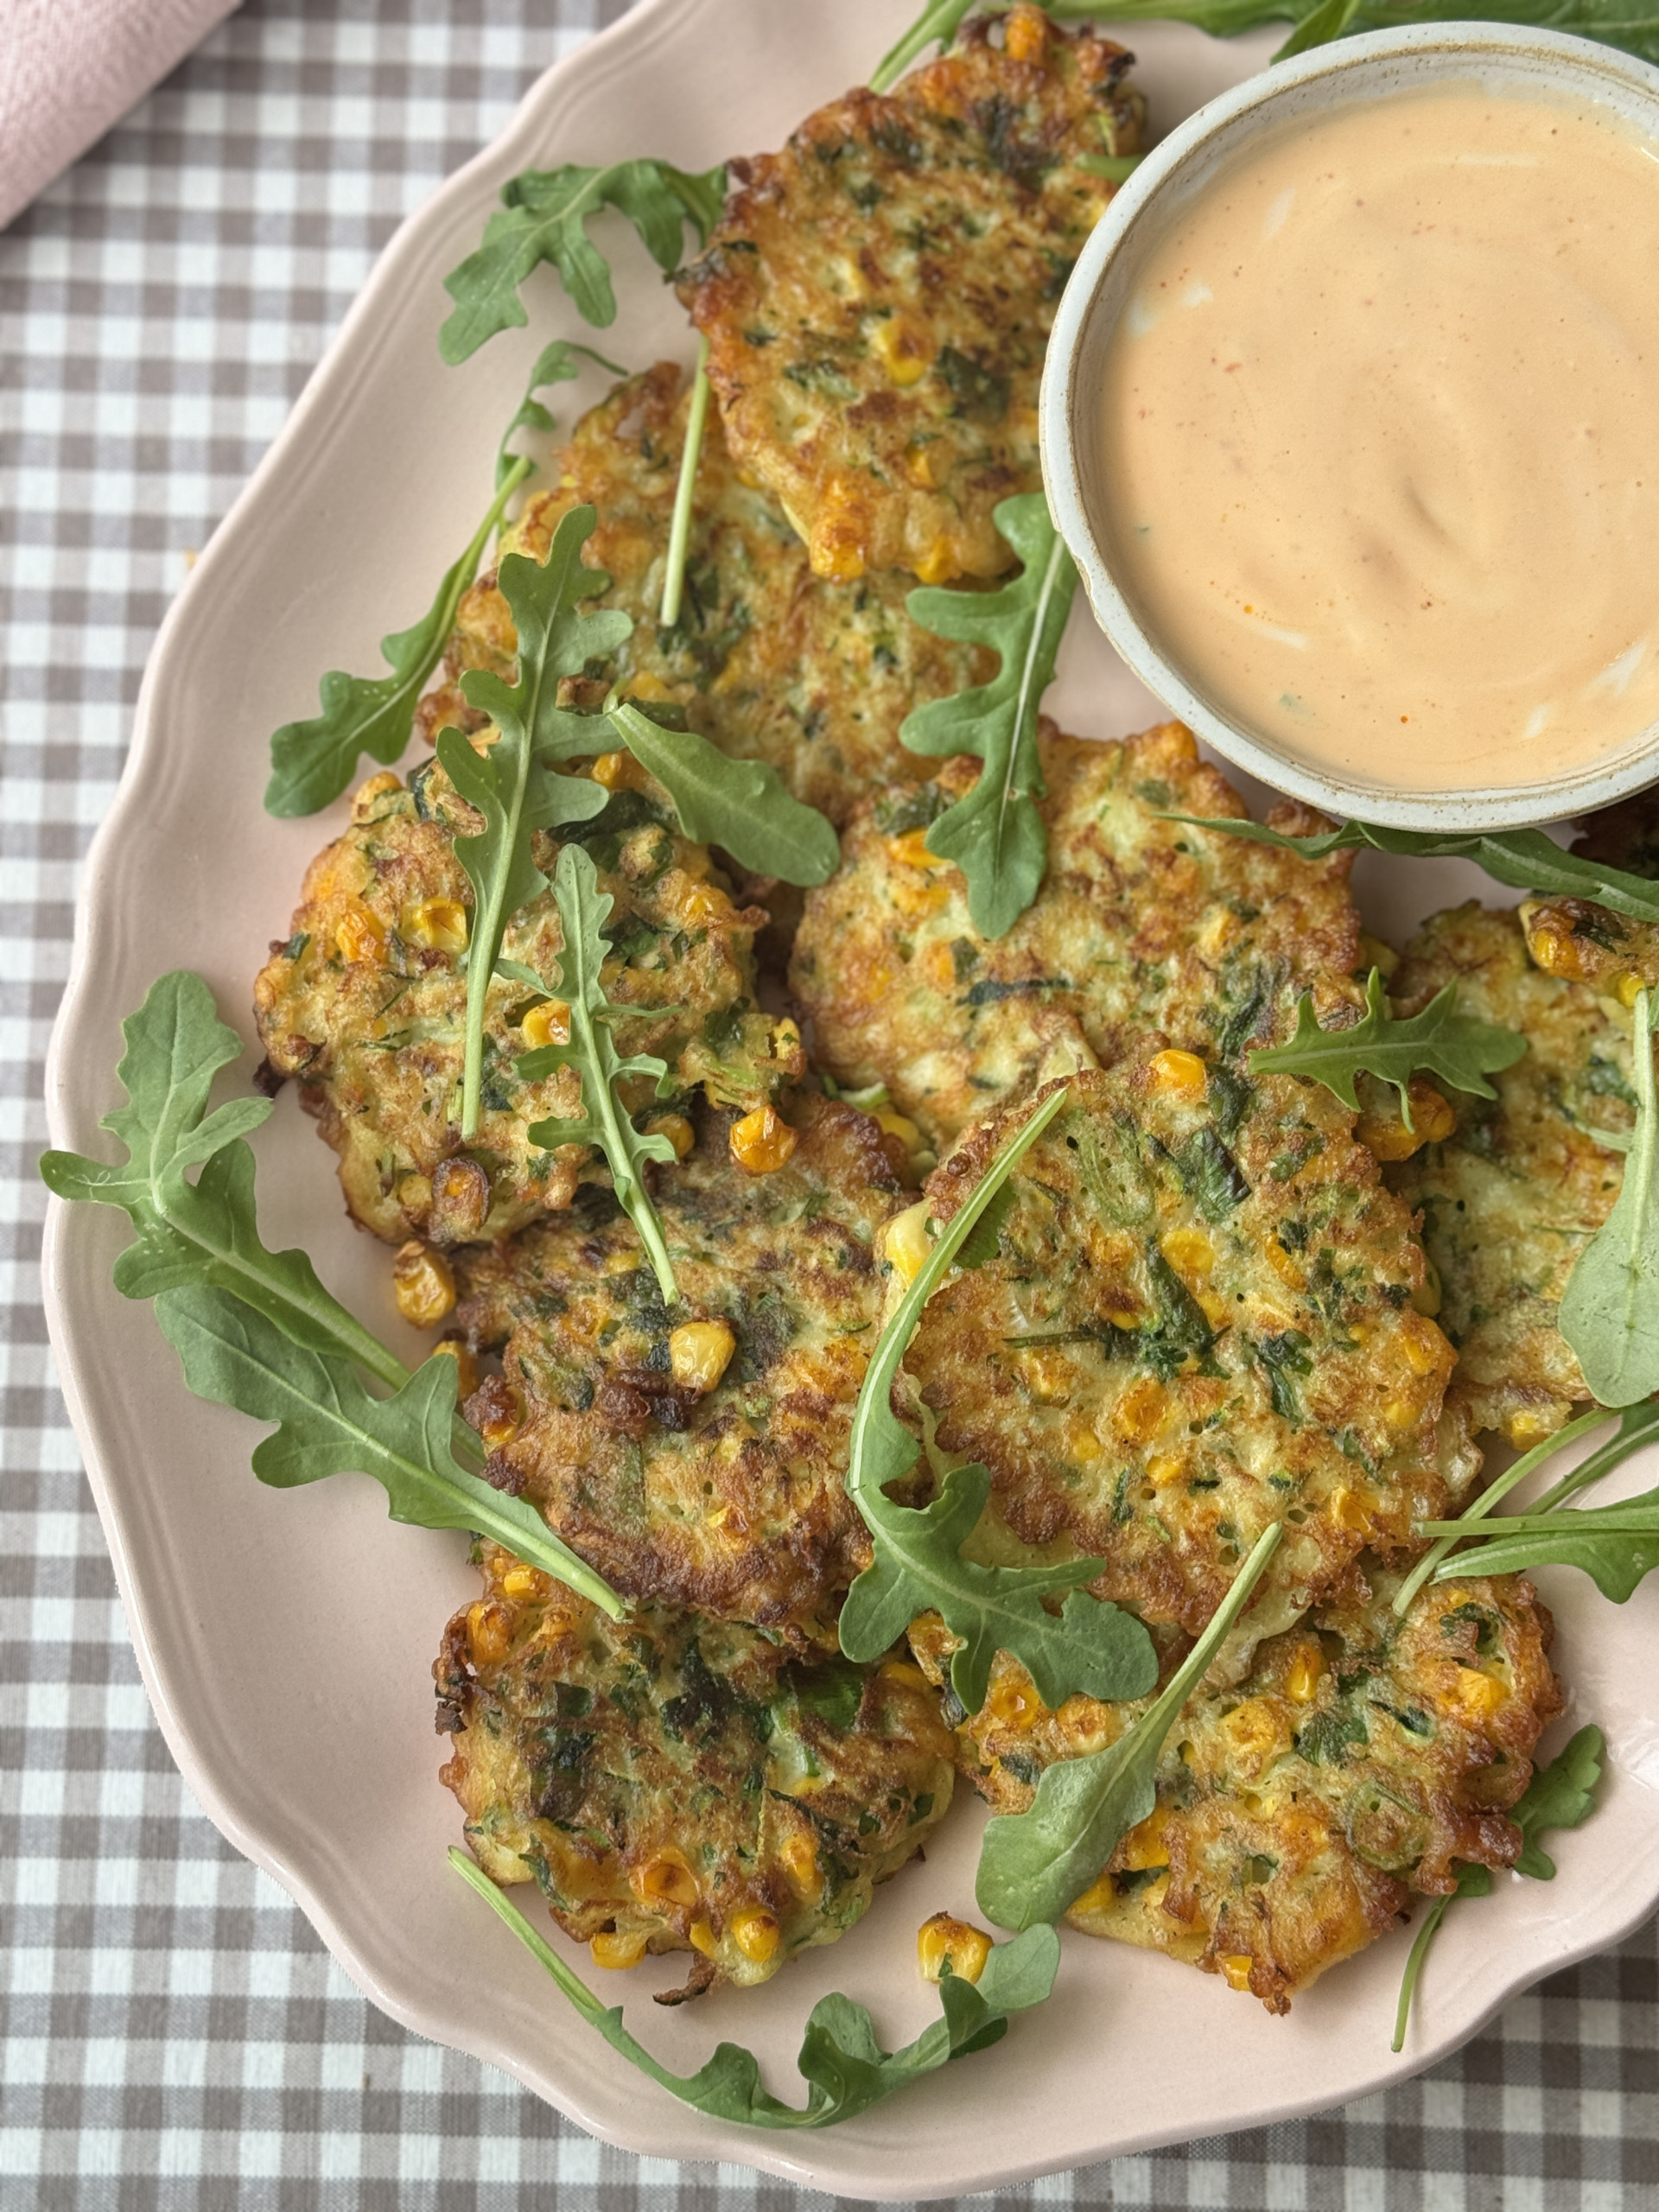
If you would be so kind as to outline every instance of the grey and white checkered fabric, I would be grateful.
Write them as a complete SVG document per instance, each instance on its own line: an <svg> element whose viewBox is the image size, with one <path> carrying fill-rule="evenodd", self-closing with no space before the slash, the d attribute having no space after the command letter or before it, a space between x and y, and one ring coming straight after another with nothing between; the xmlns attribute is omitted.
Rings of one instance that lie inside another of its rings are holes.
<svg viewBox="0 0 1659 2212"><path fill-rule="evenodd" d="M171 592L258 458L396 221L499 127L532 78L623 0L254 0L0 239L0 695L6 701L0 811L5 1300L0 1878L5 2046L0 2063L0 2206L6 2212L305 2212L308 2207L470 2212L552 2202L613 2212L676 2205L714 2212L782 2203L795 2192L736 2169L678 2168L601 2149L498 2073L409 2037L358 1996L284 1895L221 1840L183 1789L149 1716L44 1343L36 1277L42 1053L67 964L77 862L119 775L141 667ZM1011 2196L1062 2205L1601 2212L1659 2201L1659 1949L1651 1927L1612 1955L1555 1978L1463 2054L1421 2082L1321 2119L1062 2176Z"/></svg>

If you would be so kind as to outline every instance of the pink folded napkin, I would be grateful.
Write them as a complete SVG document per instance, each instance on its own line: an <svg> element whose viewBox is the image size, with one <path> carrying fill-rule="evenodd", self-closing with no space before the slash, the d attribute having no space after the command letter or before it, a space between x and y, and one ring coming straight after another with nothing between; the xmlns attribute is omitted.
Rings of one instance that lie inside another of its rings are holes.
<svg viewBox="0 0 1659 2212"><path fill-rule="evenodd" d="M236 3L236 0L0 0L0 228L169 72Z"/></svg>

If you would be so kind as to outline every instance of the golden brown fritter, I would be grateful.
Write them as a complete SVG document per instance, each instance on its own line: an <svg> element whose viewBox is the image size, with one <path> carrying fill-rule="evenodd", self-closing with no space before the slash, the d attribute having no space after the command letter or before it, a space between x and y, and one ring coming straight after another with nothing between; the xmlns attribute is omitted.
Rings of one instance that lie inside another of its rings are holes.
<svg viewBox="0 0 1659 2212"><path fill-rule="evenodd" d="M649 1609L618 1624L549 1578L484 1544L486 1595L452 1619L435 1666L440 1729L454 1732L454 1750L442 1776L465 1810L467 1839L485 1870L500 1884L536 1880L556 1923L607 1966L631 1965L646 1953L691 1949L696 1955L683 1997L720 1983L759 1984L800 1949L835 1940L868 1909L873 1889L912 1856L950 1806L952 1747L935 1697L913 1666L898 1660L856 1669L837 1656L807 1664L757 1630Z"/></svg>
<svg viewBox="0 0 1659 2212"><path fill-rule="evenodd" d="M1245 1680L1201 1685L1168 1736L1157 1773L1157 1809L1122 1840L1103 1874L1067 1916L1083 1931L1159 1949L1223 1975L1279 2013L1321 1973L1397 1924L1415 1892L1443 1895L1454 1886L1456 1861L1503 1868L1517 1856L1521 1834L1503 1815L1525 1789L1538 1736L1560 1709L1560 1692L1547 1660L1553 1623L1524 1577L1468 1578L1424 1591L1402 1622L1390 1610L1397 1577L1354 1571L1302 1624L1260 1644ZM1076 1696L1054 1713L1042 1706L1023 1668L1001 1654L982 1713L967 1717L945 1689L946 1714L957 1723L958 1765L999 1812L1024 1812L1046 1765L1104 1747L1133 1724L1145 1705L1108 1707ZM911 1639L925 1669L941 1683L952 1644L935 1615L917 1624Z"/></svg>
<svg viewBox="0 0 1659 2212"><path fill-rule="evenodd" d="M514 1058L531 1047L518 1027L538 999L521 985L495 979L487 1001L483 1103L479 1140L462 1150L459 1125L467 980L462 964L474 894L454 851L454 836L480 826L435 761L403 783L391 772L371 778L356 794L350 828L311 864L287 942L276 944L255 985L256 1020L272 1071L300 1079L305 1102L338 1154L347 1208L362 1224L395 1243L417 1234L442 1243L502 1235L544 1210L565 1206L594 1157L582 1145L541 1152L527 1138L534 1122L580 1110L580 1077L571 1069L528 1085L513 1073ZM798 1033L756 1008L753 944L765 912L736 906L711 869L707 849L683 838L665 796L650 785L617 789L599 817L565 833L587 849L614 905L607 929L613 950L601 972L607 995L643 1013L615 1030L620 1052L658 1054L681 1088L753 1107L804 1067ZM551 981L563 940L550 889L518 911L506 929L503 953ZM558 844L537 832L536 861L550 878ZM651 1085L636 1082L626 1103L637 1112L652 1105Z"/></svg>
<svg viewBox="0 0 1659 2212"><path fill-rule="evenodd" d="M797 797L841 823L868 784L896 778L920 781L931 766L899 744L898 728L912 707L988 679L995 656L936 638L911 623L904 604L912 580L897 573L847 585L815 577L804 549L771 497L739 477L712 417L702 447L682 619L671 629L658 621L664 563L687 413L678 367L669 362L625 383L582 419L556 465L556 488L532 495L502 546L543 560L554 527L573 506L591 503L600 517L583 557L613 580L589 605L626 612L635 629L616 657L562 687L566 703L597 708L613 683L641 702L679 707L688 726L730 754L771 763ZM517 643L511 616L492 574L464 596L442 683L421 705L429 738L448 724L471 729L483 720L460 696L459 674L474 665L511 674Z"/></svg>
<svg viewBox="0 0 1659 2212"><path fill-rule="evenodd" d="M1406 1209L1380 1185L1376 1161L1351 1136L1353 1115L1320 1085L1276 1076L1249 1083L1221 1064L1152 1046L1137 1059L1069 1078L1070 1101L1012 1174L995 1259L948 1280L926 1306L905 1365L937 1421L938 1446L991 1469L993 1510L1014 1537L1058 1557L1103 1557L1096 1593L1129 1604L1147 1623L1202 1630L1262 1531L1281 1522L1287 1534L1230 1644L1235 1656L1285 1625L1339 1579L1363 1548L1391 1554L1413 1543L1413 1520L1438 1515L1448 1490L1441 1455L1460 1486L1475 1471L1461 1435L1436 1433L1453 1352L1435 1325L1415 1309L1424 1262ZM1021 1106L982 1124L929 1179L925 1202L936 1220L950 1220L1028 1109Z"/></svg>
<svg viewBox="0 0 1659 2212"><path fill-rule="evenodd" d="M1594 1141L1597 1127L1627 1133L1634 1119L1630 1040L1587 985L1541 971L1529 961L1521 922L1513 910L1484 910L1473 902L1429 918L1411 944L1389 987L1396 1010L1414 1014L1448 981L1457 983L1460 1011L1520 1031L1530 1049L1514 1066L1492 1076L1495 1101L1455 1093L1456 1132L1386 1172L1390 1187L1421 1214L1423 1241L1439 1281L1439 1320L1459 1353L1452 1396L1466 1403L1476 1428L1497 1430L1523 1447L1559 1428L1588 1394L1576 1360L1556 1328L1556 1307L1580 1252L1611 1210L1623 1179L1620 1155Z"/></svg>
<svg viewBox="0 0 1659 2212"><path fill-rule="evenodd" d="M628 1221L569 1216L539 1224L501 1252L459 1255L460 1327L477 1347L505 1344L502 1377L469 1403L469 1414L513 1431L492 1464L493 1478L531 1497L569 1544L622 1593L834 1642L835 1599L869 1558L867 1535L843 1484L850 1417L879 1328L885 1286L872 1248L880 1224L904 1199L887 1141L869 1116L813 1094L798 1094L783 1109L799 1140L785 1165L758 1176L733 1163L727 1116L705 1115L699 1142L678 1171L657 1179L658 1202L684 1308L669 1313ZM726 1339L677 1333L712 1321L729 1331L730 1357L711 1388L685 1378L690 1351ZM505 1382L512 1407L493 1402Z"/></svg>
<svg viewBox="0 0 1659 2212"><path fill-rule="evenodd" d="M979 764L953 760L932 785L879 793L858 810L844 836L840 874L809 896L792 961L791 984L814 1026L816 1056L847 1087L885 1083L894 1102L936 1144L949 1141L973 1119L1048 1076L1115 1059L1154 1030L1178 1046L1230 1061L1291 1030L1297 998L1311 988L1322 1018L1357 998L1349 977L1358 958L1357 920L1348 893L1349 855L1317 862L1162 818L1166 811L1244 819L1244 804L1178 723L1112 745L1040 733L1050 862L1037 899L1005 937L988 941L973 928L961 872L925 850L926 828L940 810L974 785ZM1319 817L1287 804L1270 817L1281 828L1308 830Z"/></svg>
<svg viewBox="0 0 1659 2212"><path fill-rule="evenodd" d="M889 97L856 89L806 118L781 152L730 165L739 189L679 293L710 346L709 372L733 455L781 501L822 575L846 579L901 567L931 582L1000 574L1013 560L991 518L1001 499L1040 488L1036 404L1047 336L1070 270L1116 188L1085 162L1138 150L1144 103L1123 80L1133 58L1107 39L1054 29L1035 7L1015 5L995 44L993 18L969 23L952 53L904 79Z"/></svg>

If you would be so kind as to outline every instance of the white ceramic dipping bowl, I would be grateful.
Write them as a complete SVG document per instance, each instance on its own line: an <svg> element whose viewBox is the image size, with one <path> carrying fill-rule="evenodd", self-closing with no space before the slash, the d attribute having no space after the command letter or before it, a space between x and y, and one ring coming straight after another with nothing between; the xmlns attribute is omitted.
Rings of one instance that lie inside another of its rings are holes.
<svg viewBox="0 0 1659 2212"><path fill-rule="evenodd" d="M1077 566L1095 617L1119 653L1151 690L1220 754L1274 788L1326 810L1388 826L1451 832L1535 825L1605 805L1659 779L1659 721L1600 760L1552 777L1480 791L1419 794L1308 763L1233 716L1197 689L1192 674L1167 657L1113 572L1099 410L1105 351L1150 253L1196 194L1266 126L1440 83L1474 84L1502 92L1572 97L1605 105L1659 144L1659 70L1606 47L1554 32L1465 22L1359 35L1276 65L1192 114L1138 166L1094 231L1067 285L1049 345L1039 404L1043 472L1052 514Z"/></svg>

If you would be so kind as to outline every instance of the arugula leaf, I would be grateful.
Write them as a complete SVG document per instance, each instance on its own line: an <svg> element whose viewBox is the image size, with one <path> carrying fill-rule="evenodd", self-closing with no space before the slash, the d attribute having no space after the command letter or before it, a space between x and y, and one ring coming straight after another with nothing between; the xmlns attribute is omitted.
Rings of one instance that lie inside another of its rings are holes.
<svg viewBox="0 0 1659 2212"><path fill-rule="evenodd" d="M1535 1770L1529 1784L1507 1816L1522 1831L1523 1844L1514 1871L1535 1879L1552 1879L1556 1872L1555 1864L1536 1840L1547 1830L1579 1828L1595 1808L1595 1791L1602 1776L1605 1740L1599 1728L1587 1726L1579 1731L1553 1762ZM1413 1999L1428 1950L1449 1906L1460 1897L1488 1895L1493 1886L1491 1869L1465 1863L1459 1867L1455 1891L1436 1898L1427 1910L1412 1945L1402 1981L1391 2049L1397 2053L1402 2049Z"/></svg>
<svg viewBox="0 0 1659 2212"><path fill-rule="evenodd" d="M645 1163L676 1158L667 1136L639 1133L617 1096L617 1083L632 1077L649 1077L661 1096L668 1072L664 1061L649 1055L619 1056L611 1027L632 1010L612 1006L605 995L600 971L607 949L603 931L613 904L609 893L600 892L594 862L581 847L567 844L558 854L553 888L561 923L563 947L555 990L569 1006L569 1040L544 1046L517 1060L517 1073L531 1082L569 1065L581 1074L583 1111L576 1118L547 1118L531 1126L529 1141L547 1149L575 1142L600 1147L610 1168L616 1198L628 1214L647 1253L665 1302L673 1306L679 1295L661 1225L644 1179ZM525 970L518 976L548 989Z"/></svg>
<svg viewBox="0 0 1659 2212"><path fill-rule="evenodd" d="M1162 817L1319 860L1337 850L1369 849L1402 856L1471 858L1495 880L1509 887L1591 899L1632 919L1659 925L1659 882L1565 851L1540 830L1459 833L1419 832L1351 821L1327 833L1298 837L1245 819L1217 819L1171 812ZM1459 9L1456 20L1468 20L1467 9Z"/></svg>
<svg viewBox="0 0 1659 2212"><path fill-rule="evenodd" d="M1043 1770L1033 1805L1024 1814L993 1816L985 1831L975 1891L979 1906L996 1925L1020 1929L1058 1919L1098 1877L1122 1837L1151 1815L1156 1805L1155 1773L1164 1743L1186 1701L1248 1601L1284 1534L1277 1523L1263 1531L1217 1610L1177 1673L1151 1707L1122 1737L1098 1751L1056 1763Z"/></svg>
<svg viewBox="0 0 1659 2212"><path fill-rule="evenodd" d="M840 865L839 839L825 815L794 798L772 766L756 760L730 758L696 733L664 728L626 702L609 709L609 720L624 745L671 795L687 837L721 847L744 867L802 887L826 882Z"/></svg>
<svg viewBox="0 0 1659 2212"><path fill-rule="evenodd" d="M467 992L461 1124L463 1142L476 1136L480 1116L484 1026L487 994L507 924L517 911L548 887L531 854L531 832L592 817L604 808L608 795L600 784L552 773L554 763L601 749L598 720L557 706L559 678L580 673L590 657L612 654L631 632L630 618L616 610L580 613L580 601L606 589L609 577L582 564L580 550L597 523L594 508L582 505L564 515L555 531L543 564L514 553L501 562L498 578L517 627L519 674L514 687L490 671L469 670L461 681L467 701L491 715L499 734L485 752L456 729L440 734L437 759L460 794L485 817L482 831L454 839L454 850L475 892L467 962Z"/></svg>
<svg viewBox="0 0 1659 2212"><path fill-rule="evenodd" d="M906 609L918 626L944 639L984 645L997 652L1001 664L992 682L925 704L907 715L899 733L905 747L928 758L977 753L984 767L973 790L939 816L927 833L927 849L957 864L967 880L970 916L980 934L992 939L1006 934L1038 894L1046 863L1046 831L1034 800L1046 791L1035 743L1039 705L1050 682L1078 575L1039 492L1005 499L994 511L997 528L1024 564L1019 575L994 592L924 587L909 594Z"/></svg>
<svg viewBox="0 0 1659 2212"><path fill-rule="evenodd" d="M1619 0L1363 0L1349 13L1335 0L1113 0L1109 11L1083 0L1040 0L1046 12L1056 20L1092 19L1107 12L1109 21L1169 20L1192 24L1216 36L1233 36L1269 22L1288 21L1308 26L1298 46L1281 48L1274 60L1342 35L1445 21L1507 22L1574 33L1659 62L1659 11Z"/></svg>
<svg viewBox="0 0 1659 2212"><path fill-rule="evenodd" d="M724 194L724 164L696 175L652 159L637 159L595 168L567 165L552 171L526 171L509 181L501 192L502 207L489 218L481 245L443 280L456 304L440 333L440 351L446 363L457 365L499 331L524 326L529 319L518 288L543 260L556 267L576 309L591 326L607 327L615 318L616 304L607 262L588 237L586 226L605 206L615 208L632 222L650 254L665 273L672 273L683 254L684 225L690 223L702 244L718 218Z"/></svg>
<svg viewBox="0 0 1659 2212"><path fill-rule="evenodd" d="M1625 1602L1646 1575L1659 1565L1659 1488L1618 1503L1565 1512L1545 1510L1503 1517L1472 1529L1461 1521L1418 1522L1423 1533L1473 1537L1479 1549L1443 1561L1433 1573L1437 1583L1473 1571L1485 1575L1530 1571L1542 1565L1572 1565L1589 1574L1603 1594L1617 1604Z"/></svg>
<svg viewBox="0 0 1659 2212"><path fill-rule="evenodd" d="M391 1517L413 1526L482 1533L516 1555L567 1581L569 1555L532 1505L501 1491L461 1465L451 1447L458 1369L455 1360L434 1354L389 1399L371 1397L349 1363L295 1343L258 1312L218 1288L203 1287L165 1291L156 1300L156 1319L180 1356L192 1393L279 1426L252 1452L252 1469L262 1483L290 1489L344 1471L365 1472L387 1489Z"/></svg>
<svg viewBox="0 0 1659 2212"><path fill-rule="evenodd" d="M253 1154L242 1139L274 1110L268 1098L234 1099L207 1111L214 1076L242 1055L242 1039L219 1019L211 989L198 975L175 970L154 982L139 1009L122 1024L126 1049L116 1071L129 1102L105 1116L100 1126L120 1140L127 1158L113 1166L68 1151L47 1151L38 1164L47 1187L65 1201L108 1203L126 1211L138 1234L114 1262L114 1285L124 1296L142 1300L187 1286L211 1286L231 1293L265 1315L296 1342L315 1351L347 1357L394 1388L408 1380L408 1370L324 1288L308 1255L296 1249L271 1254L259 1238L255 1212ZM194 1185L186 1177L193 1166L203 1171Z"/></svg>
<svg viewBox="0 0 1659 2212"><path fill-rule="evenodd" d="M1249 1053L1250 1072L1270 1071L1311 1077L1357 1110L1357 1076L1364 1071L1396 1088L1406 1128L1413 1128L1408 1084L1414 1072L1431 1072L1458 1090L1491 1099L1497 1096L1484 1075L1512 1065L1528 1049L1526 1039L1514 1030L1456 1013L1457 985L1449 982L1417 1016L1398 1019L1388 1008L1380 971L1372 968L1366 988L1367 1012L1358 1023L1345 1029L1324 1030L1317 1024L1311 993L1298 1002L1296 1033L1287 1045Z"/></svg>
<svg viewBox="0 0 1659 2212"><path fill-rule="evenodd" d="M1360 0L1319 0L1271 58L1275 62L1293 57L1296 54L1345 35L1357 11Z"/></svg>
<svg viewBox="0 0 1659 2212"><path fill-rule="evenodd" d="M526 385L524 401L504 432L498 452L494 481L499 492L518 458L508 451L511 440L520 429L531 429L550 434L556 428L551 413L533 397L537 391L556 383L573 380L580 374L578 355L617 378L626 377L627 372L586 346L561 339L551 341L538 357Z"/></svg>
<svg viewBox="0 0 1659 2212"><path fill-rule="evenodd" d="M358 1391L359 1419L397 1450L409 1440L407 1413L385 1414L380 1408L400 1402L418 1379L324 1288L308 1256L298 1249L272 1253L263 1243L256 1220L255 1160L244 1135L271 1112L271 1101L243 1098L207 1111L214 1075L241 1055L241 1040L219 1019L210 989L200 976L179 971L160 978L124 1026L126 1051L117 1071L129 1103L107 1114L102 1125L120 1140L127 1156L117 1166L69 1152L51 1150L41 1157L41 1173L55 1195L67 1201L106 1203L124 1210L139 1233L115 1262L114 1285L124 1296L157 1300L158 1317L245 1313L245 1329L292 1348L276 1363L292 1370L344 1379L329 1388ZM502 1513L512 1502L454 1464L456 1446L480 1459L476 1440L454 1413L451 1380L442 1458L468 1500L468 1520L423 1517L429 1494L418 1485L404 1484L404 1499L417 1508L397 1516L437 1526L501 1529L499 1540L619 1618L626 1609L610 1589L526 1507ZM353 1363L391 1387L399 1401L373 1400L354 1382ZM216 1371L239 1376L226 1354ZM435 1492L447 1511L451 1491Z"/></svg>
<svg viewBox="0 0 1659 2212"><path fill-rule="evenodd" d="M1052 1929L1035 1929L992 1949L977 1984L949 1975L938 1986L944 2016L894 2054L880 2048L868 2008L837 1993L819 1999L809 2018L798 2063L809 2088L804 2107L790 2107L765 2090L755 2056L741 2046L724 2041L696 2075L682 2077L665 2069L624 2027L622 2006L606 2007L467 1854L451 1847L448 1862L535 1956L586 2020L631 2064L680 2101L713 2117L767 2129L822 2128L852 2117L950 2061L992 2046L1006 2034L1009 2015L1040 2004L1051 1993L1059 1959L1059 1942Z"/></svg>
<svg viewBox="0 0 1659 2212"><path fill-rule="evenodd" d="M1459 1534L1442 1535L1417 1563L1395 1596L1391 1608L1398 1618L1404 1618L1418 1592L1462 1536L1478 1533L1471 1525L1491 1515L1504 1496L1566 1446L1605 1424L1613 1417L1606 1408L1598 1407L1580 1416L1529 1450L1472 1499L1454 1525ZM1643 1440L1637 1439L1619 1456L1625 1457ZM1621 1418L1620 1430L1631 1417L1628 1413Z"/></svg>
<svg viewBox="0 0 1659 2212"><path fill-rule="evenodd" d="M1579 1255L1559 1305L1557 1325L1596 1400L1608 1407L1628 1407L1659 1391L1659 1189L1656 1183L1656 1163L1659 1159L1659 1112L1656 1112L1651 995L1644 988L1636 999L1633 1053L1636 1120L1618 1198L1606 1219Z"/></svg>
<svg viewBox="0 0 1659 2212"><path fill-rule="evenodd" d="M1052 1707L1077 1690L1109 1701L1145 1694L1157 1681L1157 1653L1143 1624L1113 1605L1090 1599L1077 1586L1095 1578L1106 1562L1089 1558L1046 1567L990 1568L963 1558L960 1548L982 1518L992 1482L988 1470L973 1464L950 1471L932 1503L919 1510L898 1505L884 1493L913 1468L920 1448L890 1409L891 1387L927 1300L995 1203L1016 1164L1068 1101L1064 1085L1039 1104L993 1161L977 1186L938 1237L876 1344L854 1414L846 1485L874 1539L874 1563L855 1580L839 1619L841 1650L855 1662L879 1658L925 1611L937 1611L963 1645L951 1660L951 1687L969 1713L982 1706L995 1651L1004 1649L1027 1667L1045 1703ZM1043 1597L1066 1588L1071 1592L1058 1618L1045 1609Z"/></svg>
<svg viewBox="0 0 1659 2212"><path fill-rule="evenodd" d="M513 492L532 468L530 461L519 458L498 469L496 496L468 547L442 577L432 605L417 623L380 641L391 674L369 679L332 670L321 680L321 716L282 726L270 738L272 772L264 799L267 812L283 819L308 815L328 804L348 786L362 753L388 766L398 759L410 743L416 706L452 631L461 599L476 575L480 556Z"/></svg>
<svg viewBox="0 0 1659 2212"><path fill-rule="evenodd" d="M885 93L929 45L937 42L942 53L947 51L962 22L971 10L978 0L928 0L919 17L880 61L868 81L870 90Z"/></svg>

